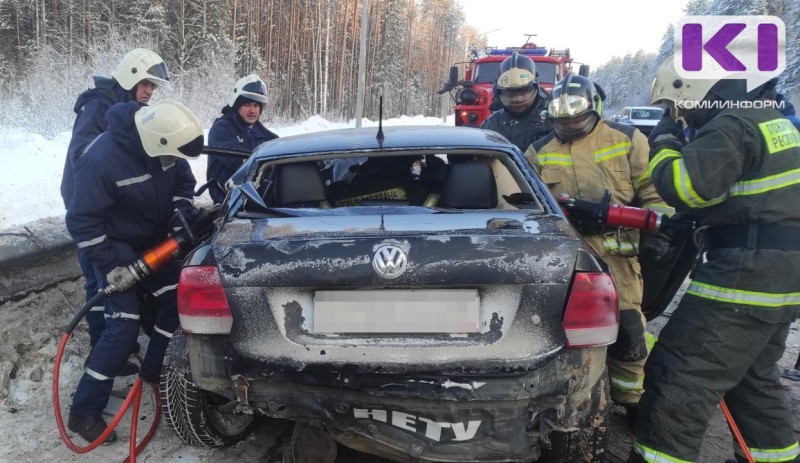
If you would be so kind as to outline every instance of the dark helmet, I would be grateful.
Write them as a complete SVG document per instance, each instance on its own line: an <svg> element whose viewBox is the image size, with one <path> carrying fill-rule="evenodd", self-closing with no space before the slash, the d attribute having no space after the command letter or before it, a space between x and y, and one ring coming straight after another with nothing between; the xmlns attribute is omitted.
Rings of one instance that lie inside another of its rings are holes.
<svg viewBox="0 0 800 463"><path fill-rule="evenodd" d="M496 90L504 107L512 112L521 113L527 110L534 101L538 90L536 64L528 57L515 52L500 64L500 73L496 82Z"/></svg>
<svg viewBox="0 0 800 463"><path fill-rule="evenodd" d="M549 116L553 119L555 133L560 139L568 141L586 136L594 127L596 122L602 115L602 105L605 95L601 88L589 79L583 76L570 73L554 85L552 99L548 105Z"/></svg>

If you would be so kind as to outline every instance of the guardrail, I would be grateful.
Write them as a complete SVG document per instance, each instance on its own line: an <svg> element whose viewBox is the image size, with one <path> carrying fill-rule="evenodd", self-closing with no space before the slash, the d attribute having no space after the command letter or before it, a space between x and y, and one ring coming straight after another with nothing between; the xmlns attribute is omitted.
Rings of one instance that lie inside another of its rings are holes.
<svg viewBox="0 0 800 463"><path fill-rule="evenodd" d="M28 294L54 285L62 281L78 278L82 275L76 256L76 248L66 229L63 216L40 219L26 224L0 230L0 303L13 299L18 299Z"/></svg>

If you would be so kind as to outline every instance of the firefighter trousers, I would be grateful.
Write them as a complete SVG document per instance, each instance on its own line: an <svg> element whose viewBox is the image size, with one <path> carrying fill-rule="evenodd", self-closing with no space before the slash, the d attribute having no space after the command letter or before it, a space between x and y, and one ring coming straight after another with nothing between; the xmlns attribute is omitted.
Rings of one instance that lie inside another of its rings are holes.
<svg viewBox="0 0 800 463"><path fill-rule="evenodd" d="M645 335L646 319L641 310L641 304L643 292L643 283L640 266L635 257L629 257L608 255L601 257L609 266L618 290L620 311L620 327L617 341L608 347L606 364L608 368L611 388L611 399L619 405L634 406L638 403L643 391L644 367L648 352Z"/></svg>
<svg viewBox="0 0 800 463"><path fill-rule="evenodd" d="M140 303L136 287L124 292L112 293L105 298L105 328L93 350L74 396L70 412L76 416L96 416L101 414L108 402L114 379L129 357L138 337L140 324ZM159 372L168 343L179 323L177 311L176 293L180 266L177 262L171 262L139 283L158 300L158 311L155 324L142 365L142 371ZM133 249L123 243L115 243L115 247L120 257L120 265L132 262L138 255ZM100 281L103 288L108 284L104 275Z"/></svg>
<svg viewBox="0 0 800 463"><path fill-rule="evenodd" d="M633 455L629 461L664 462L676 463L697 461L705 430L720 401L724 399L755 460L759 462L794 462L800 452L787 397L780 383L780 373L777 363L784 353L790 322L768 323L748 315L733 306L686 294L659 336L645 368L645 392L640 401L637 422L635 428L636 440L634 448L638 455ZM741 459L743 452L736 446L736 453Z"/></svg>
<svg viewBox="0 0 800 463"><path fill-rule="evenodd" d="M98 288L98 281L103 277L92 265L84 249L78 249L77 253L79 264L85 278L84 287L86 294L86 302L97 294ZM104 328L104 306L101 302L94 305L85 316L88 326L88 333L90 337L90 345L93 346L97 343Z"/></svg>

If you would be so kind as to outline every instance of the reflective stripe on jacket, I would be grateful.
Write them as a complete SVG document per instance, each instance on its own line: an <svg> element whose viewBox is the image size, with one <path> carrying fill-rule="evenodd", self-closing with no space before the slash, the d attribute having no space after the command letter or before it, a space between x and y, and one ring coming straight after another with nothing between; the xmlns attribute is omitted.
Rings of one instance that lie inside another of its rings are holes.
<svg viewBox="0 0 800 463"><path fill-rule="evenodd" d="M105 114L109 107L116 103L132 101L133 97L131 93L125 90L113 79L94 76L95 87L81 93L77 99L73 109L76 115L69 144L60 188L65 207L68 207L74 191L75 162L89 144L99 135L106 130L108 125L106 120Z"/></svg>
<svg viewBox="0 0 800 463"><path fill-rule="evenodd" d="M527 151L525 155L555 196L565 193L574 198L597 202L601 200L605 190L610 190L612 203L627 205L634 203L666 213L674 212L672 208L666 205L656 191L647 172L649 147L646 137L638 130L630 126L600 120L589 136L570 142L561 142L553 133L535 143ZM634 256L638 248L639 232L633 229L621 229L588 241L597 248L604 250L603 254Z"/></svg>
<svg viewBox="0 0 800 463"><path fill-rule="evenodd" d="M711 226L756 224L800 226L800 132L775 109L740 109L722 111L701 128L694 139L680 149L656 146L648 169L656 186L667 202L680 210L694 210L699 224ZM725 249L711 249L707 254L707 261L697 268L694 280L688 290L688 294L734 306L766 321L792 321L800 312L800 252L776 249L729 248Z"/></svg>
<svg viewBox="0 0 800 463"><path fill-rule="evenodd" d="M78 160L74 195L66 214L67 229L79 248L84 249L92 264L106 274L116 266L130 263L122 260L113 242L125 242L138 253L166 238L169 227L169 220L175 208L186 209L194 207L189 199L194 195L195 179L186 160L180 159L164 168L159 160L146 155L134 125L134 115L140 106L135 102L116 104L107 111L108 129Z"/></svg>

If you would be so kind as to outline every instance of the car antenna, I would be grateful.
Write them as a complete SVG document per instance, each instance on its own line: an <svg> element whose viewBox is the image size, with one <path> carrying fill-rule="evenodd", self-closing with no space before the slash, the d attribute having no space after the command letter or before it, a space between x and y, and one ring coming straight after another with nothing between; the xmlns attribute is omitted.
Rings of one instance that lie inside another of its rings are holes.
<svg viewBox="0 0 800 463"><path fill-rule="evenodd" d="M376 138L379 144L382 145L384 138L384 136L382 128L382 94L379 98L379 121L378 132L376 136Z"/></svg>

